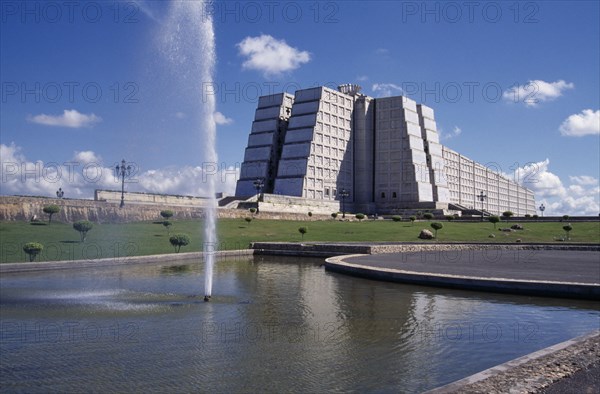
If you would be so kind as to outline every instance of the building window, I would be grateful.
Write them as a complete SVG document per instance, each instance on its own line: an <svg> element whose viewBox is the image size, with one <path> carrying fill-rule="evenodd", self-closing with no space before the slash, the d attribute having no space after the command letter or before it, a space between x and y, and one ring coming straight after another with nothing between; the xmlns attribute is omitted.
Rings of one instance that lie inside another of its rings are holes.
<svg viewBox="0 0 600 394"><path fill-rule="evenodd" d="M397 198L397 193L395 192L392 193L392 198Z"/></svg>
<svg viewBox="0 0 600 394"><path fill-rule="evenodd" d="M325 188L325 197L329 197L330 195L330 190L329 188Z"/></svg>
<svg viewBox="0 0 600 394"><path fill-rule="evenodd" d="M381 198L384 199L385 197L385 192L381 192Z"/></svg>

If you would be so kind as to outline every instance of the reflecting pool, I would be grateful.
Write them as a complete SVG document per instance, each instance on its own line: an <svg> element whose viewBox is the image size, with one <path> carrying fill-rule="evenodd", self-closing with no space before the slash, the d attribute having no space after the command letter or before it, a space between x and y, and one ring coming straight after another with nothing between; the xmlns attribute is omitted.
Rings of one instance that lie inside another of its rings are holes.
<svg viewBox="0 0 600 394"><path fill-rule="evenodd" d="M373 281L326 272L320 259L299 259L257 256L219 262L215 265L213 299L203 303L203 264L172 261L156 264L5 274L0 279L0 385L4 391L133 391L142 392L187 391L218 392L301 391L418 392L454 381L486 368L598 328L600 317L598 302L492 294L421 287Z"/></svg>

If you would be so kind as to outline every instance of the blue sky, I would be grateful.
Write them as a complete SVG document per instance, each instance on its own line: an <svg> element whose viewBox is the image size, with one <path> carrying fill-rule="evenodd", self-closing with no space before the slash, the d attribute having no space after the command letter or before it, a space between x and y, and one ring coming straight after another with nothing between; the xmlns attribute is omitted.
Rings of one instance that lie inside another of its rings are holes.
<svg viewBox="0 0 600 394"><path fill-rule="evenodd" d="M233 192L236 169L242 161L258 95L319 85L360 84L364 93L376 97L404 94L434 108L443 143L464 155L499 170L535 191L537 201L547 206L546 214L595 214L599 213L600 134L600 10L598 1L566 2L374 2L218 2L199 4L197 18L213 18L217 56L214 82L199 80L199 72L175 68L167 56L173 52L165 33L177 27L169 16L172 5L165 1L114 1L31 2L1 1L1 79L0 140L2 151L2 194L52 195L61 186L69 197L92 198L94 188L117 188L110 170L123 157L137 169L129 190L180 194L201 194L205 188L201 174L203 139L196 123L209 86L215 89L218 148L221 190ZM203 57L202 49L188 44L177 55Z"/></svg>

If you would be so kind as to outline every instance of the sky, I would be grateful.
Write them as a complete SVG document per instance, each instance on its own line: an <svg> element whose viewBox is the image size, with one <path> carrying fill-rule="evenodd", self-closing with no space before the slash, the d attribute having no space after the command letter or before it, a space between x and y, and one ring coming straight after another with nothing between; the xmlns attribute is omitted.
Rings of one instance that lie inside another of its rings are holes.
<svg viewBox="0 0 600 394"><path fill-rule="evenodd" d="M0 39L0 156L2 163L1 194L53 196L60 186L68 198L93 198L93 189L120 189L113 167L123 159L132 167L126 190L187 195L204 195L208 174L218 176L218 190L233 194L259 96L323 85L334 88L343 83L361 84L363 93L373 97L404 95L433 108L442 144L503 174L535 192L537 206L545 204L545 215L598 215L600 188L600 3L596 1L451 2L431 1L216 2L185 1L192 6L188 18L174 17L174 4L166 1L0 1ZM205 142L199 116L212 98L216 104L218 164L208 166L201 156ZM216 58L213 80L204 80L196 66L210 56L204 44L194 40L193 30L213 22ZM173 40L174 33L190 39Z"/></svg>

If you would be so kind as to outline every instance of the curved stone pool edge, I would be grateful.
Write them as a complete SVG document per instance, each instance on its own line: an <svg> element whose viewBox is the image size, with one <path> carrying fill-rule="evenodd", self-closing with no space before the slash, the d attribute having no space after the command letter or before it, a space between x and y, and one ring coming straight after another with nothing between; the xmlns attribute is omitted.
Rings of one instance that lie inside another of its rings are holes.
<svg viewBox="0 0 600 394"><path fill-rule="evenodd" d="M153 255L94 259L36 262L8 263L0 264L0 274L47 270L68 269L75 269L96 267L126 265L133 264L142 264L169 261L201 260L205 257L206 253L202 252L190 252L186 253L176 253ZM254 255L254 250L250 249L242 249L238 250L218 251L214 253L217 258L230 258L250 256Z"/></svg>
<svg viewBox="0 0 600 394"><path fill-rule="evenodd" d="M592 367L597 369L600 358L600 330L595 330L589 333L543 349L512 360L451 383L426 392L426 394L471 393L490 393L519 392L536 393L541 392L561 380L572 376L577 372Z"/></svg>
<svg viewBox="0 0 600 394"><path fill-rule="evenodd" d="M345 258L364 256L364 254L347 255L331 257L326 259L325 268L330 271L370 279L409 284L479 291L551 297L578 298L583 299L600 300L600 285L596 284L537 280L510 279L490 277L484 277L464 276L440 273L410 271L388 268L368 266L345 262Z"/></svg>

